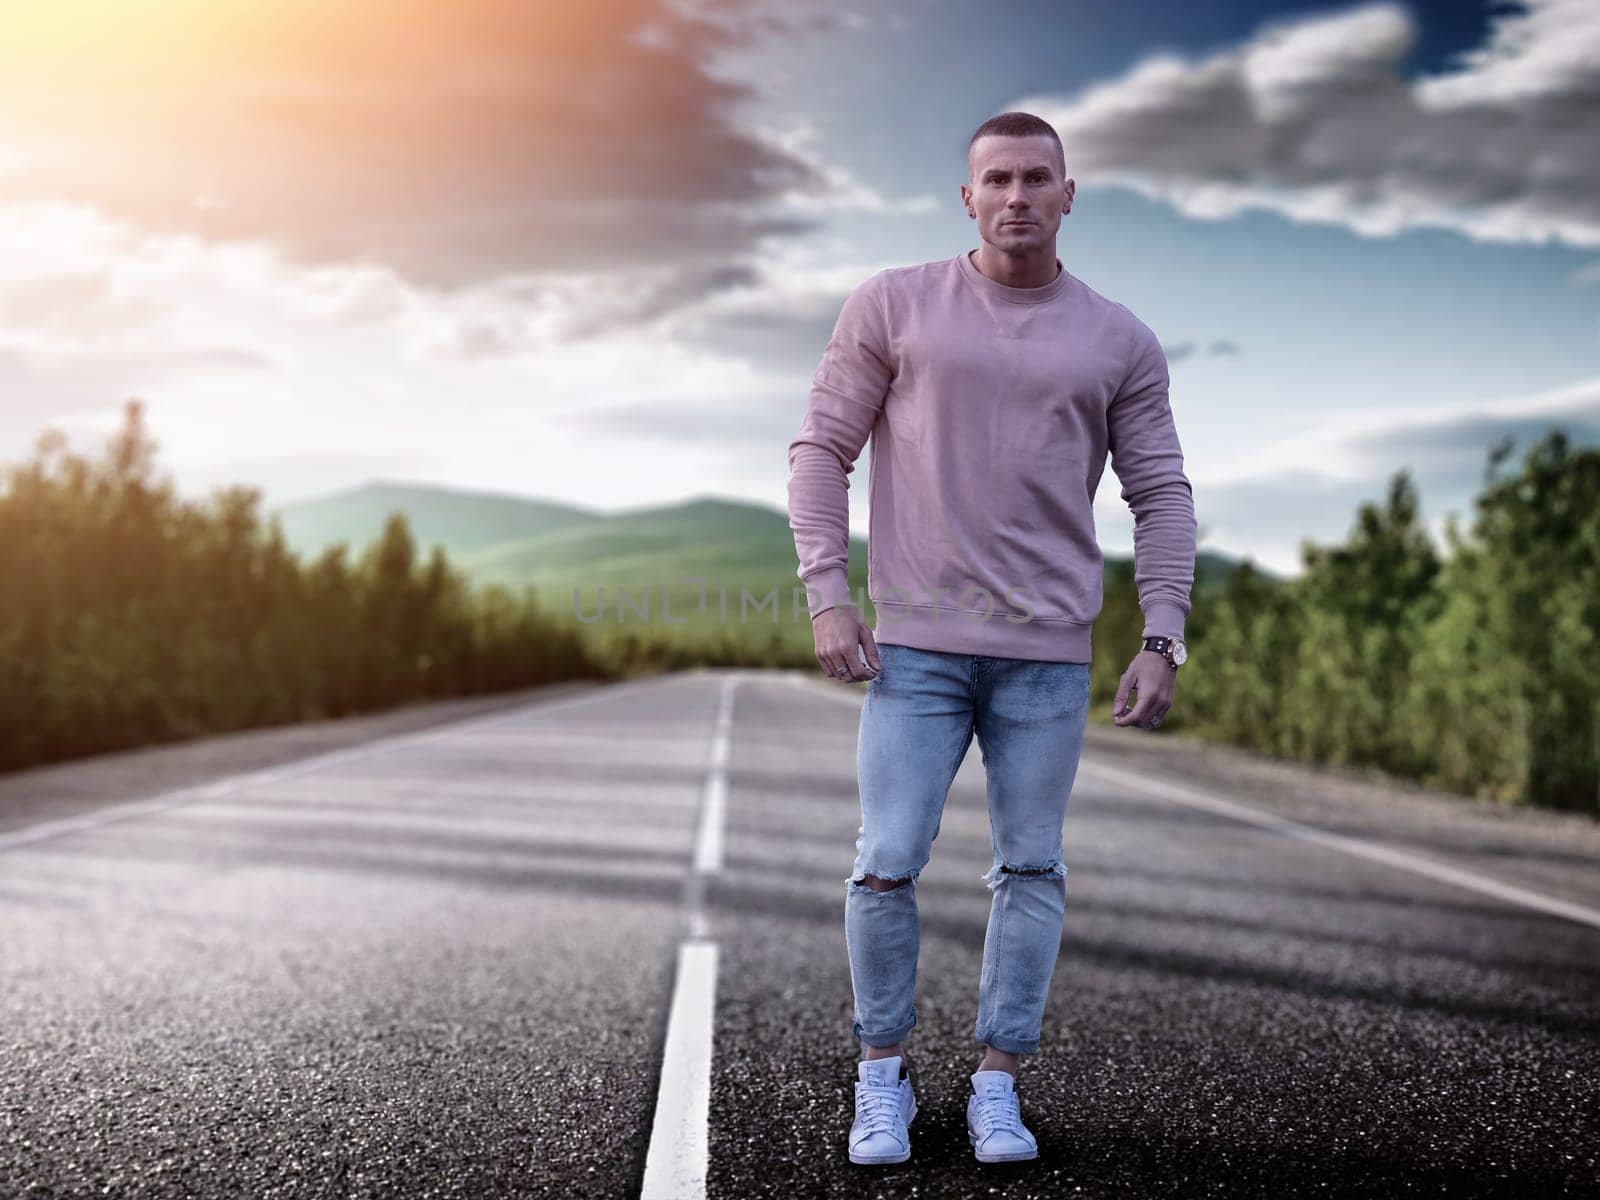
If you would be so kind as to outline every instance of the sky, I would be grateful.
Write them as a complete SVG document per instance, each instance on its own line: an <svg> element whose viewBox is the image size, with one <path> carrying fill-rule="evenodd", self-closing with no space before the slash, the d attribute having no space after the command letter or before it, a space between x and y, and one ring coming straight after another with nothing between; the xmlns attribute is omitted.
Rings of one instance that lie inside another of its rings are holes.
<svg viewBox="0 0 1600 1200"><path fill-rule="evenodd" d="M1056 243L1064 267L1154 328L1170 360L1172 407L1195 496L1201 547L1294 575L1301 541L1342 541L1361 502L1381 500L1394 471L1409 470L1436 536L1450 511L1468 524L1490 446L1509 435L1519 452L1555 427L1583 446L1600 444L1600 6L1589 0L1398 5L890 0L595 0L569 5L503 0L66 0L0 6L0 463L26 459L46 427L93 455L136 397L181 493L249 483L269 506L383 479L511 493L615 512L711 494L785 508L788 444L801 427L811 377L847 292L879 269L948 258L980 244L960 197L970 132L995 113L1021 108L1049 120L1062 136L1077 196ZM1108 554L1131 552L1131 518L1108 470L1095 502L1098 535ZM851 481L853 527L868 533L866 454Z"/></svg>

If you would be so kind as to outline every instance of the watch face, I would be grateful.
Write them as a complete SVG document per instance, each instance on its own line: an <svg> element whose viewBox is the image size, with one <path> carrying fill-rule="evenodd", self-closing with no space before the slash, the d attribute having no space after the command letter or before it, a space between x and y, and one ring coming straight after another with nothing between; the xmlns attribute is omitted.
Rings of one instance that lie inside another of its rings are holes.
<svg viewBox="0 0 1600 1200"><path fill-rule="evenodd" d="M1187 657L1186 644L1181 640L1176 640L1172 647L1172 660L1175 665L1181 665L1186 661Z"/></svg>

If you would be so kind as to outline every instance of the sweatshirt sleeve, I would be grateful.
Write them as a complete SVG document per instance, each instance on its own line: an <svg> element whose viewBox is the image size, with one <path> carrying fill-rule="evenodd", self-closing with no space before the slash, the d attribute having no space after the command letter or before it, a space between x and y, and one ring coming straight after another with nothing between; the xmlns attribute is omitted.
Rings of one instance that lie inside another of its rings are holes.
<svg viewBox="0 0 1600 1200"><path fill-rule="evenodd" d="M798 435L788 447L789 480L788 487L789 518L799 562L797 575L804 581L811 618L841 604L849 604L847 562L849 539L848 476L880 414L892 378L882 272L858 285L846 298L811 384L807 412Z"/></svg>
<svg viewBox="0 0 1600 1200"><path fill-rule="evenodd" d="M1144 622L1143 636L1183 636L1195 570L1197 528L1191 484L1184 472L1182 452L1169 402L1169 373L1166 357L1154 332L1135 316L1133 322L1127 376L1108 409L1108 439L1112 467L1121 483L1121 495L1134 515L1134 575Z"/></svg>

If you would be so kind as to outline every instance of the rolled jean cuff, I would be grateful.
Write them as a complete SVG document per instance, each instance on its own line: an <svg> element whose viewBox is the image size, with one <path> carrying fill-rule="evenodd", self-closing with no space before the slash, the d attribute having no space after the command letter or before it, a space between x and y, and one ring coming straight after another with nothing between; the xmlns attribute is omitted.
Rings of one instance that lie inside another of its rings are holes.
<svg viewBox="0 0 1600 1200"><path fill-rule="evenodd" d="M1002 1052L1016 1054L1031 1054L1037 1052L1040 1042L1040 1037L1026 1038L1018 1038L1007 1035L989 1032L979 1029L975 1035L975 1040L982 1045L986 1045Z"/></svg>
<svg viewBox="0 0 1600 1200"><path fill-rule="evenodd" d="M914 1004L910 1018L900 1026L885 1032L875 1031L868 1033L858 1020L852 1022L854 1035L862 1045L879 1048L897 1045L904 1040L918 1023L918 1016Z"/></svg>

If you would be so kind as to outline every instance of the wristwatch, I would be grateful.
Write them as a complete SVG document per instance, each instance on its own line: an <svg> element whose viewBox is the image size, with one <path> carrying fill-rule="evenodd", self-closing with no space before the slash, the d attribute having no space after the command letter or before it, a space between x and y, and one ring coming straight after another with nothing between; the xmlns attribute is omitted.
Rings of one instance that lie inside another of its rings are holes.
<svg viewBox="0 0 1600 1200"><path fill-rule="evenodd" d="M1186 643L1180 638L1161 636L1149 636L1144 639L1143 649L1150 650L1162 655L1174 671L1187 660Z"/></svg>

